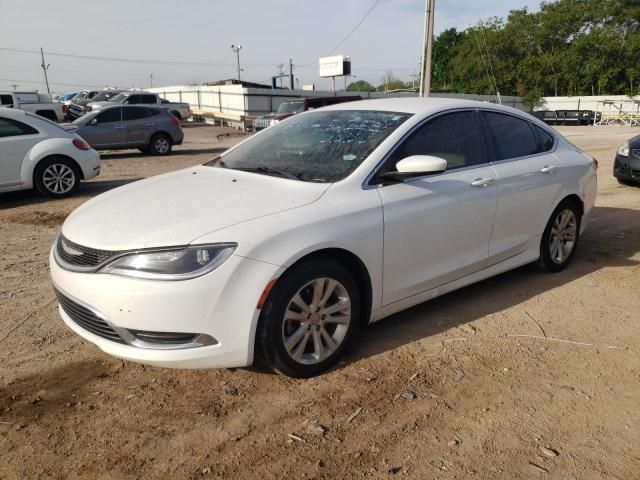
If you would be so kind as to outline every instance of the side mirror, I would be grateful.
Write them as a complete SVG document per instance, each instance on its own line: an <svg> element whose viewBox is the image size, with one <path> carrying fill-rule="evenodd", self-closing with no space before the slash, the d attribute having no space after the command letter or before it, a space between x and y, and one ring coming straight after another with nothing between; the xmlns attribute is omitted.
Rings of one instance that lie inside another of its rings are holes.
<svg viewBox="0 0 640 480"><path fill-rule="evenodd" d="M417 177L432 174L445 172L447 168L447 161L439 157L423 155L413 155L399 161L396 165L397 172L387 172L379 175L379 178L400 181L404 179Z"/></svg>

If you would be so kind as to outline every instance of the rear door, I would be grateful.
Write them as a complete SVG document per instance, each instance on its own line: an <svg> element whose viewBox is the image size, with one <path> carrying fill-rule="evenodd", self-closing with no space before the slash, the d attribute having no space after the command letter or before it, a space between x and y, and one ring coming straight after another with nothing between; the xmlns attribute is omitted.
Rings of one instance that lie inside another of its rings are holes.
<svg viewBox="0 0 640 480"><path fill-rule="evenodd" d="M412 155L433 155L447 160L448 166L445 172L397 183L382 185L378 189L383 205L384 223L384 254L383 303L386 305L437 287L480 270L486 265L489 242L496 210L497 196L496 175L488 160L478 111L471 110L445 113L427 121L400 144L383 166L382 171L395 171L396 162Z"/></svg>
<svg viewBox="0 0 640 480"><path fill-rule="evenodd" d="M534 242L538 243L546 225L548 214L561 186L561 175L557 175L561 166L553 151L555 147L555 138L544 129L520 117L500 112L483 111L483 115L489 140L491 161L498 177L498 207L489 249L489 263L494 264L523 252Z"/></svg>
<svg viewBox="0 0 640 480"><path fill-rule="evenodd" d="M154 128L154 123L150 116L149 108L138 106L129 106L127 107L123 107L123 122L126 126L126 142L129 147L137 147L149 144L149 131Z"/></svg>
<svg viewBox="0 0 640 480"><path fill-rule="evenodd" d="M22 163L27 153L32 146L39 141L42 135L33 127L21 122L8 118L0 116L0 188L15 185L22 183L20 176Z"/></svg>
<svg viewBox="0 0 640 480"><path fill-rule="evenodd" d="M112 148L121 148L126 146L127 139L126 126L122 119L122 107L115 107L104 111L95 117L95 122L91 122L84 126L80 134L93 148L105 149Z"/></svg>

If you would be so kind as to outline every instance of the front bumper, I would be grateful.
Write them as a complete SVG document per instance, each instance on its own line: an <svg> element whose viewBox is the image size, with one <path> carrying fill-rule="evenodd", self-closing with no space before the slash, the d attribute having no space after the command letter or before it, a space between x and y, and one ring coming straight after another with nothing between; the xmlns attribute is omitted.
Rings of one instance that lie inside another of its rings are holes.
<svg viewBox="0 0 640 480"><path fill-rule="evenodd" d="M66 295L83 303L101 314L113 328L158 332L194 332L213 337L218 343L190 348L168 349L144 348L110 340L94 334L74 320L60 307L60 315L72 330L110 355L135 362L170 368L195 368L240 367L252 364L255 330L260 311L256 307L263 290L270 280L277 277L279 267L243 257L232 256L216 270L204 276L184 281L162 281L137 279L109 274L72 272L62 269L55 260L52 251L50 258L51 277L55 288Z"/></svg>
<svg viewBox="0 0 640 480"><path fill-rule="evenodd" d="M613 175L617 178L621 180L627 181L640 182L640 158L633 155L630 150L630 155L625 157L617 154L614 162Z"/></svg>

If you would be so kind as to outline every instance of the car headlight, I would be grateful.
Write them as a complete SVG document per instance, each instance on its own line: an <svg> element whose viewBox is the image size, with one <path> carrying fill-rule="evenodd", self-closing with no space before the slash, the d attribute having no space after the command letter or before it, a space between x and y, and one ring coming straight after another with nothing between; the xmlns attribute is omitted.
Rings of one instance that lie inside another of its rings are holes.
<svg viewBox="0 0 640 480"><path fill-rule="evenodd" d="M619 147L617 154L623 156L627 157L629 154L629 143L627 142Z"/></svg>
<svg viewBox="0 0 640 480"><path fill-rule="evenodd" d="M222 243L218 244L192 246L172 249L136 252L119 257L99 270L99 273L108 273L140 278L158 280L185 280L201 276L214 270L227 260L238 246L234 243Z"/></svg>

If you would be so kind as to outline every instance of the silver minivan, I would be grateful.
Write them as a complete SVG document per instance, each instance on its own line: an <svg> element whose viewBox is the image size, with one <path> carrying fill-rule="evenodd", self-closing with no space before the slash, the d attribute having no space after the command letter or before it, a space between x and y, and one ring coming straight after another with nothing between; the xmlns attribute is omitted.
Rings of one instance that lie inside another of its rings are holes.
<svg viewBox="0 0 640 480"><path fill-rule="evenodd" d="M167 111L158 108L143 106L129 106L117 105L110 107L106 107L97 112L87 114L77 119L67 128L74 131L83 138L96 150L121 149L136 148L145 153L150 153L156 155L165 155L170 153L173 145L181 144L184 136L180 122L176 117Z"/></svg>

